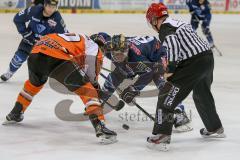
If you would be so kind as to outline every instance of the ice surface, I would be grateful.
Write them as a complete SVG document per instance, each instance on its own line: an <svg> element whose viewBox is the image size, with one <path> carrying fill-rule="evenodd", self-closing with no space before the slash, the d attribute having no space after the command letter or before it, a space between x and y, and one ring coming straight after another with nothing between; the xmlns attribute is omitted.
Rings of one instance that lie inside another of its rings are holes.
<svg viewBox="0 0 240 160"><path fill-rule="evenodd" d="M71 108L71 112L75 113L79 113L83 112L83 107L77 96L59 94L46 85L39 95L35 97L34 101L25 114L25 118L23 123L13 126L4 126L0 125L0 160L40 160L64 160L68 159L89 160L94 159L99 160L118 159L125 160L129 159L170 160L174 159L183 160L202 160L213 159L220 160L239 159L240 153L240 108L239 104L240 92L240 44L239 40L240 34L240 22L239 15L213 15L211 28L217 45L224 55L223 57L215 56L215 63L214 82L212 88L215 99L218 112L221 118L227 134L227 138L214 140L200 138L199 130L203 125L197 113L190 95L184 102L188 110L192 109L193 115L193 120L192 124L194 128L193 132L179 134L173 133L170 152L164 153L150 150L146 148L146 137L151 134L153 123L147 119L142 113L137 117L138 109L135 107L127 107L119 112L112 112L106 116L108 127L118 132L118 143L111 145L102 146L98 144L92 127L88 121L84 122L70 122L59 120L54 113L55 105L60 101L66 99L74 100L74 104ZM135 35L158 35L147 26L144 15L140 14L99 15L95 14L72 15L67 14L63 16L70 32L84 33L88 35L102 31L112 34L123 33L130 36ZM14 14L0 14L0 19L1 23L0 30L0 74L5 71L20 41L21 36L17 32L12 21ZM26 63L8 83L0 84L0 120L3 121L7 113L12 109L18 93L23 86L24 81L28 78ZM151 113L154 113L157 100L156 96L151 98L137 99L138 103ZM189 15L172 15L174 17L189 21ZM130 130L126 131L121 127L124 122L130 126Z"/></svg>

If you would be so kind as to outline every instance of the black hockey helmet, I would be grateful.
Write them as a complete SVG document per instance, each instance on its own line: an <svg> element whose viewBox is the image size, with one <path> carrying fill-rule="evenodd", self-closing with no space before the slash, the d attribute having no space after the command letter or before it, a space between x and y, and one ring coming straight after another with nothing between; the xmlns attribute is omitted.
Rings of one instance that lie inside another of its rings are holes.
<svg viewBox="0 0 240 160"><path fill-rule="evenodd" d="M105 48L103 47L107 44L106 43L111 41L111 36L104 32L99 32L99 33L91 35L90 38L91 39L96 43L97 43L100 48L103 49Z"/></svg>
<svg viewBox="0 0 240 160"><path fill-rule="evenodd" d="M42 4L43 5L45 0L34 0L32 1L34 5Z"/></svg>
<svg viewBox="0 0 240 160"><path fill-rule="evenodd" d="M129 44L127 40L123 34L111 36L104 32L99 32L98 34L94 34L90 36L90 37L94 42L98 44L99 48L104 52L104 54L108 56L110 54L112 58L114 61L118 61L120 58L117 57L127 57L128 54Z"/></svg>
<svg viewBox="0 0 240 160"><path fill-rule="evenodd" d="M50 5L54 5L57 6L59 2L59 0L44 0L44 4L46 5L46 4Z"/></svg>

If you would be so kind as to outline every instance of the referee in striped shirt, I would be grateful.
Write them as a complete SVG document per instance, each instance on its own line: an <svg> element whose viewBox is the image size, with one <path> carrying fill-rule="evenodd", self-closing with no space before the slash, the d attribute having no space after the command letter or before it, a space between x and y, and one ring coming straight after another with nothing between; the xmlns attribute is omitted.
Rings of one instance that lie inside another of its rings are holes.
<svg viewBox="0 0 240 160"><path fill-rule="evenodd" d="M163 90L159 94L156 115L156 119L153 130L153 136L148 137L148 144L162 144L166 145L170 143L170 140L172 131L174 108L181 102L193 91L193 99L199 114L206 128L201 129L200 132L202 135L223 134L224 131L219 117L216 111L214 99L211 92L211 86L213 79L214 60L213 55L208 43L198 36L196 32L192 29L191 25L182 21L170 18L168 14L167 7L162 3L153 3L148 9L146 16L148 23L150 23L153 29L159 33L159 38L162 44L167 50L168 68L167 77L168 83L166 83Z"/></svg>

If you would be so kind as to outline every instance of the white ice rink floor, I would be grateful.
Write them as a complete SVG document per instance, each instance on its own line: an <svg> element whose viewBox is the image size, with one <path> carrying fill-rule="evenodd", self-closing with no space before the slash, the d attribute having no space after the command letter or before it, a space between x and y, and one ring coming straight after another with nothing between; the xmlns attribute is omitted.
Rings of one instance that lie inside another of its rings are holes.
<svg viewBox="0 0 240 160"><path fill-rule="evenodd" d="M213 15L211 28L217 46L223 52L224 56L222 57L215 55L215 64L214 81L212 89L215 99L218 112L221 118L227 135L227 139L202 139L199 133L199 129L203 126L190 95L184 102L187 110L192 110L193 114L193 120L192 124L194 128L193 132L183 133L173 133L170 151L165 153L149 150L146 146L146 137L151 134L153 123L150 121L146 121L146 117L141 113L137 116L139 110L135 107L126 107L119 112L112 112L106 116L108 127L117 131L119 143L103 146L98 144L92 127L89 121L81 122L76 122L63 121L57 118L55 114L55 105L61 100L68 99L75 100L71 109L71 113L82 113L84 108L79 100L76 96L59 94L46 85L39 95L36 96L32 104L26 112L24 121L20 124L13 126L4 126L0 125L0 160L86 160L99 159L110 160L116 159L127 160L155 160L159 159L164 160L208 160L212 159L219 160L237 160L240 156L240 106L239 104L240 94L240 20L239 15ZM70 32L90 34L104 31L113 34L123 33L130 36L135 35L158 35L147 26L144 15L140 14L128 15L98 15L94 14L72 15L66 15L63 16ZM0 14L0 73L4 73L7 68L10 60L19 44L21 36L17 32L12 21L14 14ZM0 84L0 121L3 121L6 115L12 108L15 102L17 96L28 76L26 64L25 64L14 76L8 83ZM151 98L137 99L137 102L150 112L154 113L157 100L156 96ZM174 17L189 21L189 15L172 15ZM130 130L126 131L121 127L124 122L130 126Z"/></svg>

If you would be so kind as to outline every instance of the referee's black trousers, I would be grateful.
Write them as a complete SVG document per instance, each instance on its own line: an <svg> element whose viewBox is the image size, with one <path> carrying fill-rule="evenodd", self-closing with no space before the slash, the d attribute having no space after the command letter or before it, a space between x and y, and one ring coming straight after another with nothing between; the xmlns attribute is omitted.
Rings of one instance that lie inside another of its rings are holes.
<svg viewBox="0 0 240 160"><path fill-rule="evenodd" d="M164 87L159 93L158 100L156 115L156 119L153 130L153 134L164 134L171 135L174 121L173 115L174 109L177 105L181 102L193 91L193 99L198 112L205 126L208 131L214 131L222 126L220 119L216 111L215 103L211 91L211 86L213 79L214 60L213 56L212 51L206 51L205 53L201 53L186 60L180 62L173 75L168 79L168 83Z"/></svg>

